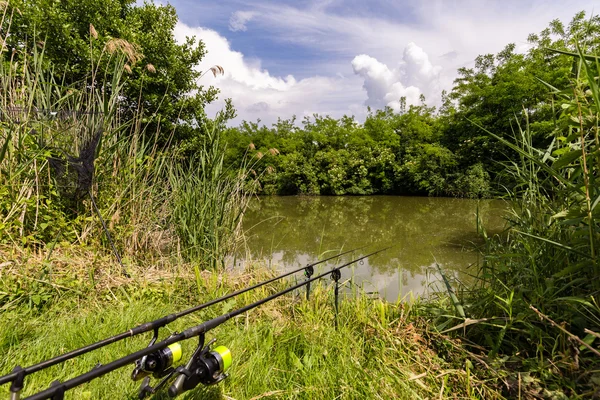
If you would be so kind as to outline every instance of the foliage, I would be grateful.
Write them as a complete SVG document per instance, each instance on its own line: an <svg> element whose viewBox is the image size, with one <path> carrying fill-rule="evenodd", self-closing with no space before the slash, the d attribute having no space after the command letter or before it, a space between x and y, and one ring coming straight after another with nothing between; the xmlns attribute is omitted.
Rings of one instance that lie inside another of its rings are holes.
<svg viewBox="0 0 600 400"><path fill-rule="evenodd" d="M240 190L247 172L245 163L239 170L223 165L219 142L223 123L234 114L230 104L214 119L194 120L194 139L178 149L164 146L164 136L172 136L173 132L164 132L147 119L143 109L128 110L130 99L125 95L128 86L135 78L128 73L133 58L140 59L136 46L121 38L109 38L95 59L96 34L90 31L88 53L91 69L81 80L69 83L57 80L54 61L48 59L56 44L25 47L12 53L3 52L0 64L0 83L3 90L0 101L0 242L20 246L53 247L57 242L64 241L86 245L93 243L109 246L100 219L104 217L115 241L117 250L128 260L181 251L177 243L191 246L202 245L195 253L183 249L188 257L214 266L232 248L225 245L235 240L239 218L246 204ZM219 227L218 234L213 231L193 232L204 236L190 244L189 225L178 225L191 216L179 212L186 207L194 212L194 222L200 225L199 210L204 218ZM200 147L198 170L190 167L191 161L185 165L182 155L192 147ZM91 205L92 196L99 206L99 215ZM3 21L0 26L11 26L11 20ZM205 208L199 207L198 201L206 201ZM13 26L24 22L16 18Z"/></svg>
<svg viewBox="0 0 600 400"><path fill-rule="evenodd" d="M407 149L405 157L406 162L400 169L399 173L404 175L409 187L416 191L424 191L429 194L441 194L450 187L446 181L446 171L452 170L456 163L452 153L447 149L441 146L433 144L414 145Z"/></svg>
<svg viewBox="0 0 600 400"><path fill-rule="evenodd" d="M538 34L532 34L528 37L529 49L521 54L514 43L508 45L496 55L490 54L481 55L476 58L474 68L463 67L458 70L459 77L455 80L453 90L445 96L444 114L442 118L443 144L456 154L462 164L466 166L482 163L493 179L501 170L498 163L516 157L515 153L507 149L497 140L484 133L478 126L483 126L503 138L509 138L518 131L517 125L524 126L527 120L535 146L548 145L560 110L555 107L556 97L549 92L545 82L556 87L567 87L574 64L571 60L551 51L550 48L575 51L575 38L585 39L592 46L597 46L600 41L599 32L600 20L597 15L587 19L582 11L576 15L567 27L558 20L552 21L547 28ZM504 181L504 185L512 186L513 182Z"/></svg>
<svg viewBox="0 0 600 400"><path fill-rule="evenodd" d="M454 195L459 197L480 198L485 198L490 196L491 189L489 173L485 169L482 163L478 163L469 167L464 174L461 174L454 182L452 191Z"/></svg>
<svg viewBox="0 0 600 400"><path fill-rule="evenodd" d="M597 391L595 371L600 364L597 339L600 331L600 308L598 304L599 274L598 250L600 235L597 205L600 199L600 188L597 181L600 165L600 143L598 137L600 102L598 82L599 58L583 54L578 46L575 54L576 75L570 87L564 90L552 89L560 104L559 126L548 146L540 149L534 146L534 135L527 125L519 129L515 143L488 131L491 137L511 149L519 157L504 166L517 184L511 193L512 209L508 220L509 228L504 234L488 238L478 284L464 293L464 301L470 317L466 334L469 339L486 346L492 356L501 354L519 361L515 371L530 371L540 379L547 381L548 388L562 390L573 396L593 396ZM514 396L515 386L508 386Z"/></svg>
<svg viewBox="0 0 600 400"><path fill-rule="evenodd" d="M469 186L458 191L454 190L456 180L463 177L454 154L440 143L440 132L433 108L422 106L411 106L397 114L390 109L372 112L363 125L348 116L337 119L315 115L313 119L305 118L302 127L294 126L294 120L280 121L271 128L255 123L244 122L240 127L227 129L225 140L228 145L226 158L231 161L242 159L248 150L262 161L256 165L262 193L267 194L349 195L396 194L454 195L477 197L487 195L487 191ZM479 177L481 181L486 180L489 176L482 172ZM480 182L486 188L487 182ZM471 193L471 189L479 191Z"/></svg>
<svg viewBox="0 0 600 400"><path fill-rule="evenodd" d="M243 184L249 167L243 163L237 170L231 171L224 163L224 155L221 151L219 128L215 127L211 133L205 136L203 146L196 156L182 164L172 163L168 173L168 182L173 191L171 205L171 219L170 224L174 227L183 246L183 252L188 259L197 260L215 270L219 267L224 267L223 255L232 252L235 247L235 239L238 237L243 213L247 206L249 192L244 190Z"/></svg>
<svg viewBox="0 0 600 400"><path fill-rule="evenodd" d="M43 46L45 54L45 68L51 68L55 79L63 85L70 85L85 81L92 85L102 84L98 80L111 80L113 72L110 62L100 55L114 48L115 41L121 39L130 44L126 69L128 76L121 91L120 111L125 119L132 119L136 113L144 112L143 123L147 125L147 132L153 135L159 130L164 133L158 138L162 144L172 141L190 140L198 133L191 124L198 121L200 128L209 123L203 112L205 105L215 99L218 90L211 88L205 89L197 83L201 73L196 67L205 54L204 43L189 37L183 45L176 42L173 32L178 18L173 6L150 3L137 4L132 0L109 0L101 2L91 0L41 1L13 0L2 30L8 48L16 50L12 55L13 61L26 62L28 52L20 50Z"/></svg>

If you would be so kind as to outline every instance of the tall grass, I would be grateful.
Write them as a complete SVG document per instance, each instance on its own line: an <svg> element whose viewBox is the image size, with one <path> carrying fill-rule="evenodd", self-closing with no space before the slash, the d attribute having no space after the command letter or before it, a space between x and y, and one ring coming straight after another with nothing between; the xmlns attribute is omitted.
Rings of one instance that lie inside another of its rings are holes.
<svg viewBox="0 0 600 400"><path fill-rule="evenodd" d="M240 232L243 213L247 206L250 194L244 186L249 168L245 158L239 167L234 169L224 165L224 149L220 142L220 137L217 125L205 135L199 150L192 159L178 164L170 164L168 171L168 182L173 191L171 221L177 233L183 248L182 252L188 259L201 261L206 268L215 269L223 266L223 255L233 251Z"/></svg>
<svg viewBox="0 0 600 400"><path fill-rule="evenodd" d="M98 217L89 198L93 195L126 263L142 259L181 255L199 261L204 268L215 268L232 247L247 199L242 190L246 164L240 159L240 166L224 166L219 138L222 127L217 123L211 124L216 128L205 136L199 129L196 133L205 146L194 160L182 160L176 147L169 142L170 132L148 132L143 109L125 109L121 92L133 65L143 58L134 44L117 38L99 44L94 28L90 26L90 53L95 46L103 46L98 59L92 59L87 76L80 82L66 82L45 58L43 44L33 41L31 47L0 53L0 242L13 251L31 246L50 253L54 245L73 244L109 249ZM10 13L2 23L8 33ZM157 73L151 68L144 68L141 73Z"/></svg>
<svg viewBox="0 0 600 400"><path fill-rule="evenodd" d="M546 387L544 394L550 396L554 388L571 396L590 396L598 394L593 371L599 369L600 307L598 301L600 282L598 255L600 240L599 208L600 188L597 181L600 170L600 144L598 130L600 111L600 91L598 85L599 57L584 54L580 49L578 54L569 54L575 59L576 71L572 87L562 90L550 87L561 113L557 120L555 135L545 149L533 147L529 126L519 127L514 141L509 141L491 132L491 136L503 143L519 157L505 167L518 184L510 194L509 228L502 234L487 238L484 261L480 270L478 285L464 294L467 320L457 318L455 322L469 339L485 346L490 356L502 355L506 358L496 358L516 374L532 373L525 388L528 394L542 393L541 386ZM506 386L509 393L516 394L517 381L509 377Z"/></svg>

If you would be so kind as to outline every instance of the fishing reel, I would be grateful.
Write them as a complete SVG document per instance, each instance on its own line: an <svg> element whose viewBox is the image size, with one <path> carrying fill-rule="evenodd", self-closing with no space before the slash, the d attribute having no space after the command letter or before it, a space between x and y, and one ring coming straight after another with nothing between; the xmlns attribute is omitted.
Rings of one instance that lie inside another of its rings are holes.
<svg viewBox="0 0 600 400"><path fill-rule="evenodd" d="M174 372L180 374L169 388L168 392L170 397L175 397L184 392L195 388L200 383L207 385L214 385L228 377L227 371L231 365L232 361L232 357L229 349L224 346L218 346L211 350L211 346L217 339L213 339L204 347L204 335L200 336L200 344L185 367L177 367Z"/></svg>
<svg viewBox="0 0 600 400"><path fill-rule="evenodd" d="M174 343L164 348L158 350L135 361L135 367L130 377L135 381L143 379L138 394L138 399L143 399L149 395L156 393L167 381L173 375L176 370L171 366L182 359L182 349L180 343ZM150 375L157 379L163 378L154 388L150 384ZM149 347L154 345L158 337L158 333L156 329L154 335L148 346Z"/></svg>
<svg viewBox="0 0 600 400"><path fill-rule="evenodd" d="M134 369L132 372L131 378L136 381L151 375L158 379L170 374L174 371L173 364L181 360L182 356L182 349L180 343L174 343L165 348L145 356L140 359L136 360ZM153 346L157 338L155 335L148 346L148 347Z"/></svg>

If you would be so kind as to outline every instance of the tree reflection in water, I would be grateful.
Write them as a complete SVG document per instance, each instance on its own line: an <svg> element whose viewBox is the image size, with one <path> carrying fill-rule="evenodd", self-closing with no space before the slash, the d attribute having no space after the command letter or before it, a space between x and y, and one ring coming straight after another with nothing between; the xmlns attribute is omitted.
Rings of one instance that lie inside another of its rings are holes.
<svg viewBox="0 0 600 400"><path fill-rule="evenodd" d="M369 244L373 245L341 258L340 262L344 262L389 244L395 244L394 248L367 260L352 270L343 270L343 279L354 276L356 284L365 284L366 291L377 291L392 302L411 291L416 295L426 294L429 284L437 282L439 275L434 268L437 261L447 272L464 281L476 266L466 273L468 266L477 264L479 258L475 246L483 242L477 233L476 217L477 211L488 233L500 231L504 225L502 215L505 206L502 201L490 200L483 201L448 198L382 196L348 197L261 197L252 202L244 218L245 247L239 250L238 259L249 256L254 260L266 259L277 268L282 270L294 268L339 252ZM324 266L321 270L326 271L331 266Z"/></svg>

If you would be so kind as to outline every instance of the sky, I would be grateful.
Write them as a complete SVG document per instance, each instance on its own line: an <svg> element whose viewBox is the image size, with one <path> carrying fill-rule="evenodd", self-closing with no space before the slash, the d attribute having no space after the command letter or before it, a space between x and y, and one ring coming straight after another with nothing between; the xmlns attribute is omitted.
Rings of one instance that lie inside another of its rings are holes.
<svg viewBox="0 0 600 400"><path fill-rule="evenodd" d="M400 97L406 97L408 104L419 104L420 95L425 95L427 104L436 106L440 103L442 90L450 91L459 67L473 67L476 55L500 52L508 43L515 43L518 51L527 51L527 34L540 32L554 19L559 19L567 25L576 12L583 10L589 15L597 11L592 0L433 0L421 1L391 0L297 0L224 0L218 1L170 0L180 17L175 32L176 40L183 42L186 36L195 36L205 43L207 54L198 67L199 71L207 71L214 65L221 65L226 73L215 78L210 72L202 76L200 84L214 86L221 91L220 100L207 108L208 115L214 115L222 107L224 98L231 98L239 116L231 123L259 120L267 125L296 115L297 121L316 113L338 118L344 115L354 115L358 121L364 121L368 108L381 109L388 106L398 111Z"/></svg>

